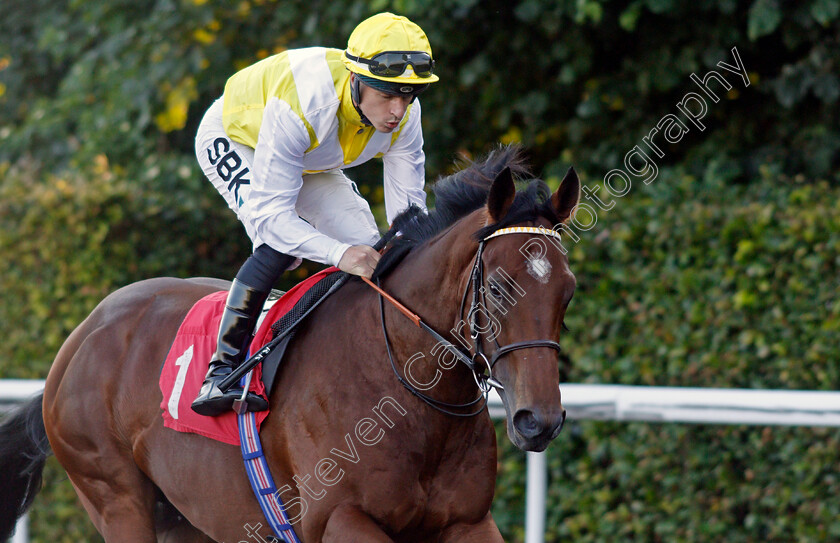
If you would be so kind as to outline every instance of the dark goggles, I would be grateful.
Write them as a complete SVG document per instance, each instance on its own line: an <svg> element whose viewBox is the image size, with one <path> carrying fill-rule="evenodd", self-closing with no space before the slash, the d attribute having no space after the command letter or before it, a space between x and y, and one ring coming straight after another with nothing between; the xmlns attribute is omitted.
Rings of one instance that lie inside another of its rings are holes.
<svg viewBox="0 0 840 543"><path fill-rule="evenodd" d="M368 65L370 73L378 76L389 77L398 77L404 73L408 65L412 66L415 74L421 78L426 78L431 76L434 68L434 61L428 53L413 51L391 51L380 53L370 59L354 56L345 51L345 55L350 60Z"/></svg>

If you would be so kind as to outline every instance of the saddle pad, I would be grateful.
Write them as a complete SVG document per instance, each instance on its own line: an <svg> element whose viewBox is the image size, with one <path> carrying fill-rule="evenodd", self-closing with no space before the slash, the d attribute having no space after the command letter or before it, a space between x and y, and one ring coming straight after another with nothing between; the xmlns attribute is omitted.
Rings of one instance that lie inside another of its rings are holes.
<svg viewBox="0 0 840 543"><path fill-rule="evenodd" d="M204 297L191 308L181 325L164 364L159 383L163 398L161 404L164 426L178 431L194 433L232 445L240 445L236 414L232 411L215 417L202 416L192 411L190 406L198 393L208 368L210 358L215 351L219 325L227 296L227 291L219 291ZM266 344L272 337L271 325L289 311L308 289L325 276L338 270L334 268L329 268L310 277L291 289L271 306L254 338L251 348L253 352ZM258 365L253 371L250 390L263 395L265 390L261 378L261 369ZM268 411L254 413L258 426L267 417Z"/></svg>

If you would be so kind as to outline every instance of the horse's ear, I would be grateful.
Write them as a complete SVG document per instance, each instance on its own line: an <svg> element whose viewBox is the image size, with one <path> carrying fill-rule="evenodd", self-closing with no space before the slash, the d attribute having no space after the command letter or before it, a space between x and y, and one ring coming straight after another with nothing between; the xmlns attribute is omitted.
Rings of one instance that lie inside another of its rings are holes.
<svg viewBox="0 0 840 543"><path fill-rule="evenodd" d="M510 168L506 166L496 177L491 186L488 198L487 207L490 216L493 222L498 222L507 214L515 198L515 187Z"/></svg>
<svg viewBox="0 0 840 543"><path fill-rule="evenodd" d="M566 221L570 216L572 211L579 201L580 197L580 181L574 169L570 167L556 192L551 197L551 203L561 222Z"/></svg>

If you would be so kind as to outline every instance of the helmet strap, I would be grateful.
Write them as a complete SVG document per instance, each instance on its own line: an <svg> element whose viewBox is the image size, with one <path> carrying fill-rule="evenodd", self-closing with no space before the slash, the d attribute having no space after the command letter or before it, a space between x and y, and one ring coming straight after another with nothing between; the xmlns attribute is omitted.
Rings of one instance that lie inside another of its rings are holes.
<svg viewBox="0 0 840 543"><path fill-rule="evenodd" d="M372 124L366 116L365 116L360 108L361 97L360 86L361 82L359 77L353 74L353 81L351 85L351 98L353 105L360 117L362 124L368 126L372 126Z"/></svg>

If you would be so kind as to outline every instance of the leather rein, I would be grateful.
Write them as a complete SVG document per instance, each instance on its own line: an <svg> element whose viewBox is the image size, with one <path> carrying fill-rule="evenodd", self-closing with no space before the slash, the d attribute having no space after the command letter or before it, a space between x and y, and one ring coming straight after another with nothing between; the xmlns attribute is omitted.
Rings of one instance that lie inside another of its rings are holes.
<svg viewBox="0 0 840 543"><path fill-rule="evenodd" d="M461 417L472 417L482 412L486 406L488 394L493 387L503 391L503 385L493 377L493 368L500 358L514 351L530 348L551 348L561 353L561 348L558 342L551 340L536 340L516 342L501 347L495 337L493 339L496 349L489 357L485 354L478 318L481 308L486 307L485 300L483 252L486 244L490 239L509 234L535 234L561 238L556 231L542 227L523 227L502 228L480 240L473 267L463 293L459 315L463 315L468 294L472 286L472 299L467 318L471 338L473 342L473 352L465 351L454 345L429 326L417 315L384 291L379 285L379 281L375 284L367 278L361 278L379 293L379 297L382 328L389 360L393 371L399 382L410 392L435 409L449 415ZM455 404L444 402L433 398L423 393L399 374L393 355L385 321L384 303L386 299L414 323L432 336L441 346L445 348L470 369L480 392L478 397L467 403ZM452 410L469 408L482 402L474 411L463 413Z"/></svg>

